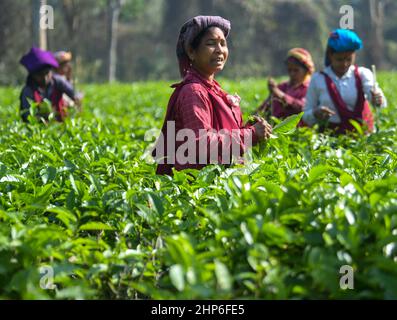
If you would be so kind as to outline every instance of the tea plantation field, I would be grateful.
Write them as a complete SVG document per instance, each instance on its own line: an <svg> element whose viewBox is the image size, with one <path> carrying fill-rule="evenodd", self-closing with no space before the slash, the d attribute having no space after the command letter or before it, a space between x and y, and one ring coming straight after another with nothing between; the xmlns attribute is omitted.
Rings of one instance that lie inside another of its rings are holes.
<svg viewBox="0 0 397 320"><path fill-rule="evenodd" d="M143 140L147 130L160 127L171 90L167 82L83 86L85 101L83 114L72 118L63 124L53 123L48 126L21 123L17 114L19 88L0 88L0 298L5 299L326 299L397 299L397 74L383 73L378 77L390 106L378 113L379 131L369 136L362 135L330 137L305 128L276 138L255 148L253 162L226 169L219 166L210 166L201 171L179 172L172 178L155 175L155 166L145 152L150 143ZM228 81L220 79L225 89L242 97L242 108L246 119L267 94L265 80ZM342 290L340 268L346 265L353 268L354 288Z"/></svg>

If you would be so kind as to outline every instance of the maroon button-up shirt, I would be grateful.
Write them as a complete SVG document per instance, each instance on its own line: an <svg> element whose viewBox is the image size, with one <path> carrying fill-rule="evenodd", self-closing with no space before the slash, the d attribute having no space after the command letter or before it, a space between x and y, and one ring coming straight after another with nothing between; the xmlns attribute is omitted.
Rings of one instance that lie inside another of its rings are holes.
<svg viewBox="0 0 397 320"><path fill-rule="evenodd" d="M285 95L284 99L285 103L284 103L274 97L272 107L272 115L278 118L285 118L291 115L296 114L302 112L305 104L305 98L309 84L309 80L296 87L291 86L288 81L282 83L277 86Z"/></svg>
<svg viewBox="0 0 397 320"><path fill-rule="evenodd" d="M240 157L248 147L257 143L254 127L250 125L246 126L243 125L241 110L239 104L240 100L238 96L233 96L226 93L214 79L212 82L202 77L196 70L191 69L180 84L174 85L176 89L168 105L167 112L162 131L166 144L170 141L167 132L167 121L174 121L176 134L183 129L191 129L194 133L194 137L196 145L196 152L195 161L184 163L179 163L175 156L174 149L170 155L165 146L163 155L156 152L156 158L166 157L165 163L159 163L157 170L157 174L171 174L173 165L178 170L190 168L199 169L210 163L214 163L214 158L209 156L214 153L214 148L218 148L218 155L215 163L230 164L232 154L234 155L235 146L238 145ZM199 148L200 144L205 146L206 156L200 155ZM176 151L185 141L175 141ZM222 155L222 150L229 150L231 154L224 157ZM206 130L206 136L202 135L203 130Z"/></svg>

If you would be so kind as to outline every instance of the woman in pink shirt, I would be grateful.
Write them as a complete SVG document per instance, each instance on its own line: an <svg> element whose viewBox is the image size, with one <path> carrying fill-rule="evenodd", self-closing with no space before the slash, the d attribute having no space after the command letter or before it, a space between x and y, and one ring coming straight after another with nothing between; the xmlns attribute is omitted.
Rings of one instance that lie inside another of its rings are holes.
<svg viewBox="0 0 397 320"><path fill-rule="evenodd" d="M184 23L181 29L177 45L177 54L180 71L183 81L172 86L175 89L170 99L161 133L153 153L155 158L158 163L157 174L165 174L172 175L172 168L179 170L191 168L199 169L211 163L230 165L235 157L241 157L245 150L260 140L269 138L271 131L271 127L264 119L257 117L257 122L252 125L243 125L241 112L239 104L240 98L236 95L231 95L224 91L213 76L224 68L229 53L226 39L230 30L230 22L220 17L208 16L198 16Z"/></svg>
<svg viewBox="0 0 397 320"><path fill-rule="evenodd" d="M294 114L302 112L305 104L305 98L310 81L311 76L315 70L315 67L311 55L307 50L300 48L293 48L288 53L286 61L287 71L288 69L289 80L281 83L277 85L274 79L270 78L268 82L269 96L258 109L257 112L264 112L269 115L282 119ZM302 121L299 125L303 125Z"/></svg>

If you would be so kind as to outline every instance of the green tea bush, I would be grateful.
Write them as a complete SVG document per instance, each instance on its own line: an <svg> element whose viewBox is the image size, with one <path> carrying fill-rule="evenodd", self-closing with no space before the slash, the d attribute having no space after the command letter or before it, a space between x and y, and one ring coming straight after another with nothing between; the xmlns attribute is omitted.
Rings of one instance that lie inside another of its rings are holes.
<svg viewBox="0 0 397 320"><path fill-rule="evenodd" d="M385 72L379 79L389 101L389 107L377 113L379 131L369 136L359 134L335 137L304 128L277 137L253 149L253 160L246 164L225 168L213 165L199 171L189 170L175 173L175 177L155 176L155 166L145 152L151 142L143 140L147 131L161 126L167 102L172 91L167 82L84 86L85 96L83 115L74 115L63 124L22 124L18 115L18 88L1 88L0 96L0 298L25 299L285 299L397 299L397 172L396 97L397 75ZM266 95L266 81L250 79L240 83L220 80L225 89L242 97L242 107L246 119ZM354 269L354 289L341 290L340 269L345 264Z"/></svg>

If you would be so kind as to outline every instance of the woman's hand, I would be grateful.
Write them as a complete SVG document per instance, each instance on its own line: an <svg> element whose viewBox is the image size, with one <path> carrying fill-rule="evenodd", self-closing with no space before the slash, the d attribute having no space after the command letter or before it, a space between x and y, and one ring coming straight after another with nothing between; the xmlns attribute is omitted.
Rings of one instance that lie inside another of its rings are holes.
<svg viewBox="0 0 397 320"><path fill-rule="evenodd" d="M285 96L284 92L280 90L277 86L277 84L273 78L269 78L268 81L268 88L271 95L280 100L282 101L280 102L284 102L284 98Z"/></svg>
<svg viewBox="0 0 397 320"><path fill-rule="evenodd" d="M268 81L268 88L271 94L272 92L273 94L274 89L277 88L277 84L273 78L269 78Z"/></svg>
<svg viewBox="0 0 397 320"><path fill-rule="evenodd" d="M336 114L334 111L329 108L325 106L322 106L314 110L314 116L319 120L327 120L332 116Z"/></svg>
<svg viewBox="0 0 397 320"><path fill-rule="evenodd" d="M256 116L254 116L254 117L257 122L252 126L255 128L255 132L258 139L259 140L265 140L269 139L272 132L272 126L264 119L260 117Z"/></svg>
<svg viewBox="0 0 397 320"><path fill-rule="evenodd" d="M76 106L78 111L81 112L82 112L82 102L84 95L81 93L77 93L75 97L74 102Z"/></svg>
<svg viewBox="0 0 397 320"><path fill-rule="evenodd" d="M372 97L372 101L373 106L377 107L381 107L383 103L383 99L382 94L378 91L371 90Z"/></svg>

